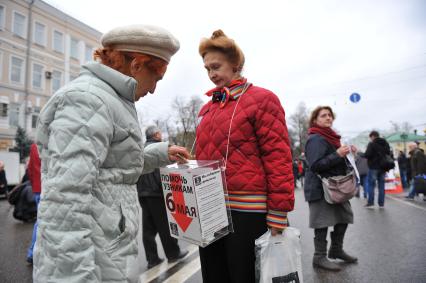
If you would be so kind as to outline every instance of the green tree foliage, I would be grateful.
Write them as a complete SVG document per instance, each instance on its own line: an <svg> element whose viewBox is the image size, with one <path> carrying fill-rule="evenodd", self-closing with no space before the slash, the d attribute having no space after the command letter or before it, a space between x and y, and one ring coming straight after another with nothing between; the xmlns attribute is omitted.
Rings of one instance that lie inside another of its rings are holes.
<svg viewBox="0 0 426 283"><path fill-rule="evenodd" d="M18 127L16 134L15 139L16 146L12 149L12 151L19 152L20 156L20 163L24 163L26 158L29 156L30 149L31 143L32 145L32 140L29 139L25 130L24 128Z"/></svg>

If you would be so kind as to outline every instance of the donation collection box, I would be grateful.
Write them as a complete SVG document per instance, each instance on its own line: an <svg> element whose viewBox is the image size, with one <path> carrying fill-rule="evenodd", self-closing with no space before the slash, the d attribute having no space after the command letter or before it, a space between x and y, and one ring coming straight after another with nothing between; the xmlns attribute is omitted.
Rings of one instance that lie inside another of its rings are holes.
<svg viewBox="0 0 426 283"><path fill-rule="evenodd" d="M188 160L188 163L182 164L174 164L160 169L161 179L169 226L171 236L204 247L232 231L232 223L229 205L226 201L227 197L226 185L224 172L220 161L206 161Z"/></svg>

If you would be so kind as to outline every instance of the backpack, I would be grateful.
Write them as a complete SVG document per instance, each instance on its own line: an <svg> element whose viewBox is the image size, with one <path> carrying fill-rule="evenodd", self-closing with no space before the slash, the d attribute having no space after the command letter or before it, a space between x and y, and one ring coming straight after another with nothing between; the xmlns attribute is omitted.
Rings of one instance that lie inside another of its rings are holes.
<svg viewBox="0 0 426 283"><path fill-rule="evenodd" d="M8 200L10 204L14 205L13 218L17 219L25 222L34 220L37 216L37 208L33 193L32 194L32 189L30 181L25 181L14 188L8 195Z"/></svg>
<svg viewBox="0 0 426 283"><path fill-rule="evenodd" d="M26 184L25 182L23 183L21 183L15 186L11 191L7 193L7 198L8 202L12 205L16 205L20 197L21 193L24 188Z"/></svg>
<svg viewBox="0 0 426 283"><path fill-rule="evenodd" d="M392 157L388 154L385 154L380 157L379 165L381 169L385 171L390 171L388 170L394 169L395 165L395 163Z"/></svg>

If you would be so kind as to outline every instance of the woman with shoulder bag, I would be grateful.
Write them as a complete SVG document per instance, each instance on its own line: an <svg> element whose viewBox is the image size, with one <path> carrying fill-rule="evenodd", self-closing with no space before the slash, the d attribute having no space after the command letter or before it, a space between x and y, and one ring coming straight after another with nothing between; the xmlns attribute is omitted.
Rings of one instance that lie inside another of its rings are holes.
<svg viewBox="0 0 426 283"><path fill-rule="evenodd" d="M350 147L346 145L341 146L340 137L331 127L335 118L335 116L330 106L319 106L312 113L309 122L308 138L305 148L305 153L308 165L304 189L305 197L309 204L310 218L310 227L314 229L314 241L315 251L313 259L313 266L324 269L338 271L342 268L339 265L327 259L327 235L328 227L334 226L334 231L330 233L331 241L331 246L328 252L328 257L332 259L340 259L348 263L352 263L357 262L357 258L349 255L343 250L343 241L346 230L349 223L353 224L353 214L349 200L342 203L329 204L325 199L322 182L320 178L326 178L336 176L343 176L347 174L348 168L346 157L351 151L356 151L355 147Z"/></svg>

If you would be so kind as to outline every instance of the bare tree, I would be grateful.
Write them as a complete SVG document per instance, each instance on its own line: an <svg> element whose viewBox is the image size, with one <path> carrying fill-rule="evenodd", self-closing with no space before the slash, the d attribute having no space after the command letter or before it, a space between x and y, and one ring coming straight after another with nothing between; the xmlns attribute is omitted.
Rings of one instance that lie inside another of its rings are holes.
<svg viewBox="0 0 426 283"><path fill-rule="evenodd" d="M292 139L292 143L295 147L293 152L298 155L304 151L304 147L306 143L307 137L308 125L309 115L308 110L304 102L300 102L297 107L295 113L290 116L289 119L290 130L289 131L290 136Z"/></svg>
<svg viewBox="0 0 426 283"><path fill-rule="evenodd" d="M198 118L198 113L200 109L204 102L197 96L192 96L189 101L186 101L181 98L177 97L174 100L172 104L173 109L176 111L177 115L176 117L177 121L177 132L176 136L179 144L188 148L191 147L195 139L195 132L197 124Z"/></svg>
<svg viewBox="0 0 426 283"><path fill-rule="evenodd" d="M390 121L391 125L391 131L395 132L399 132L408 133L412 131L413 127L410 123L406 121L402 122L399 123L394 121Z"/></svg>

